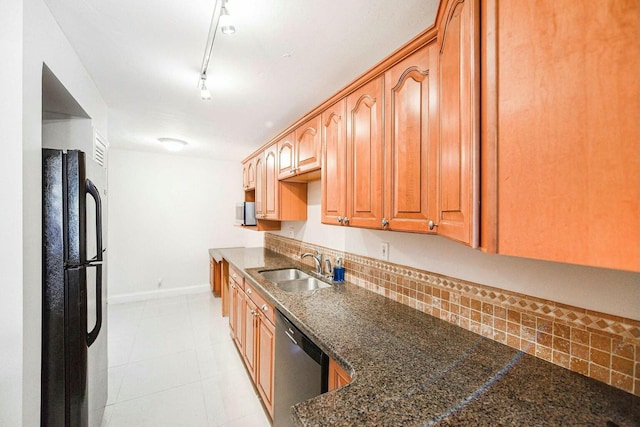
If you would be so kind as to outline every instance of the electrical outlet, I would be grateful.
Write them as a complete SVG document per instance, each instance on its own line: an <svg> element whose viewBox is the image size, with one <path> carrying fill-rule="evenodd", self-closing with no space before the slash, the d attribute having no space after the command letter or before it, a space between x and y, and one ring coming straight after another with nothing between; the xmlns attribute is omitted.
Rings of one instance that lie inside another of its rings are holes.
<svg viewBox="0 0 640 427"><path fill-rule="evenodd" d="M380 258L385 261L388 261L389 259L389 243L387 242L381 242L380 247Z"/></svg>
<svg viewBox="0 0 640 427"><path fill-rule="evenodd" d="M291 227L288 227L288 237L290 238L294 238L295 236L295 231L293 226L289 226Z"/></svg>

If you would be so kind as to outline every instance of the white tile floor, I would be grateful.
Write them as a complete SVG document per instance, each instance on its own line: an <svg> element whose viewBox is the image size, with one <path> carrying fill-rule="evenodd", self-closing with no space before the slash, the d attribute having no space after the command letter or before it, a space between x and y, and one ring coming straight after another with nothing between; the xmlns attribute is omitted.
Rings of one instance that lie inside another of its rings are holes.
<svg viewBox="0 0 640 427"><path fill-rule="evenodd" d="M109 385L108 400L102 427L143 426L179 426L192 427L207 426L270 427L269 422L229 335L228 319L221 316L221 300L206 293L137 302L108 305L109 365Z"/></svg>

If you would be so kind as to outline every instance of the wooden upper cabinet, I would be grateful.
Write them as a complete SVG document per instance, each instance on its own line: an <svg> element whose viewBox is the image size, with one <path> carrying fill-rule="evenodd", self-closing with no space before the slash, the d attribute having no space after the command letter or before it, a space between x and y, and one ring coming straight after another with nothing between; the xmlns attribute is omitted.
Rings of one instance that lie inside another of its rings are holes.
<svg viewBox="0 0 640 427"><path fill-rule="evenodd" d="M265 176L264 157L263 152L255 157L255 206L256 218L263 218L265 214Z"/></svg>
<svg viewBox="0 0 640 427"><path fill-rule="evenodd" d="M291 133L286 136L277 142L278 162L278 179L283 179L291 177L295 174L295 166L294 157L295 153L294 144L294 133Z"/></svg>
<svg viewBox="0 0 640 427"><path fill-rule="evenodd" d="M439 203L438 234L448 237L474 247L478 247L479 233L478 217L479 199L479 55L479 0L460 0L448 2L438 32L439 55L438 64L439 94L438 98L439 112L439 185L438 189Z"/></svg>
<svg viewBox="0 0 640 427"><path fill-rule="evenodd" d="M243 188L246 192L246 190L251 190L255 189L255 181L256 177L255 168L255 164L256 158L254 157L250 159L243 163Z"/></svg>
<svg viewBox="0 0 640 427"><path fill-rule="evenodd" d="M483 247L502 254L640 272L640 143L640 94L638 72L640 68L639 1L606 0L590 3L586 10L580 2L551 0L533 2L483 1L483 26L488 28L483 41L492 56L487 56L483 71L483 87L498 95L483 104L483 157L494 159L483 172L483 186L487 188L486 205L494 211L483 212Z"/></svg>
<svg viewBox="0 0 640 427"><path fill-rule="evenodd" d="M321 119L322 141L322 152L321 196L322 216L321 221L326 224L337 225L342 224L342 219L346 214L346 109L346 100L342 99L322 113Z"/></svg>
<svg viewBox="0 0 640 427"><path fill-rule="evenodd" d="M278 164L277 160L278 154L278 144L275 143L264 150L264 185L265 189L264 196L264 219L270 219L275 220L279 219L279 200L278 169Z"/></svg>
<svg viewBox="0 0 640 427"><path fill-rule="evenodd" d="M382 111L384 107L383 96L383 77L378 77L352 93L347 98L347 212L345 221L352 226L368 228L380 228L382 219L383 153L383 130Z"/></svg>
<svg viewBox="0 0 640 427"><path fill-rule="evenodd" d="M305 173L314 170L319 169L321 165L321 149L322 145L321 134L321 115L317 116L304 123L297 128L294 133L295 137L295 159L296 163L295 168L297 174Z"/></svg>
<svg viewBox="0 0 640 427"><path fill-rule="evenodd" d="M384 226L390 230L430 233L436 233L435 229L429 231L429 221L437 222L437 151L438 147L437 84L437 45L433 43L422 48L399 63L385 73L385 121L385 160L386 164Z"/></svg>
<svg viewBox="0 0 640 427"><path fill-rule="evenodd" d="M278 141L278 178L281 180L287 180L293 182L303 182L318 179L321 175L315 174L307 179L299 178L295 178L303 174L320 169L321 163L321 116L318 115L297 127L294 131Z"/></svg>

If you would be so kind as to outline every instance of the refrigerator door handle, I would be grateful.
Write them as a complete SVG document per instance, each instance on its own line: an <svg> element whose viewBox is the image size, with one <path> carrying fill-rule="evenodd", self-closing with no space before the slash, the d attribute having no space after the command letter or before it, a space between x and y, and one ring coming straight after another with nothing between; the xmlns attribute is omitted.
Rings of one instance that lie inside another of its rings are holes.
<svg viewBox="0 0 640 427"><path fill-rule="evenodd" d="M90 346L95 342L100 331L102 322L102 263L103 259L102 236L102 209L101 200L98 189L95 186L89 179L87 179L85 185L86 192L91 195L95 202L96 206L96 242L97 254L93 259L98 262L89 264L88 267L96 267L96 323L94 327L87 335L87 345Z"/></svg>

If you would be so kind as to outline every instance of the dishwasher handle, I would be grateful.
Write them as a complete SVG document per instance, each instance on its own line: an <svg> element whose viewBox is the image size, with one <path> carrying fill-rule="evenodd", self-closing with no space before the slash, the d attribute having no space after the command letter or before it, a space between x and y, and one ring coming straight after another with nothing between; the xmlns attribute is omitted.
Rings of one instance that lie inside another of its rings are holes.
<svg viewBox="0 0 640 427"><path fill-rule="evenodd" d="M285 333L292 343L298 346L300 345L298 343L291 334L287 331L285 331Z"/></svg>
<svg viewBox="0 0 640 427"><path fill-rule="evenodd" d="M276 329L282 328L282 330L293 344L297 346L305 352L311 358L321 365L328 364L328 356L312 341L278 310L276 310Z"/></svg>

